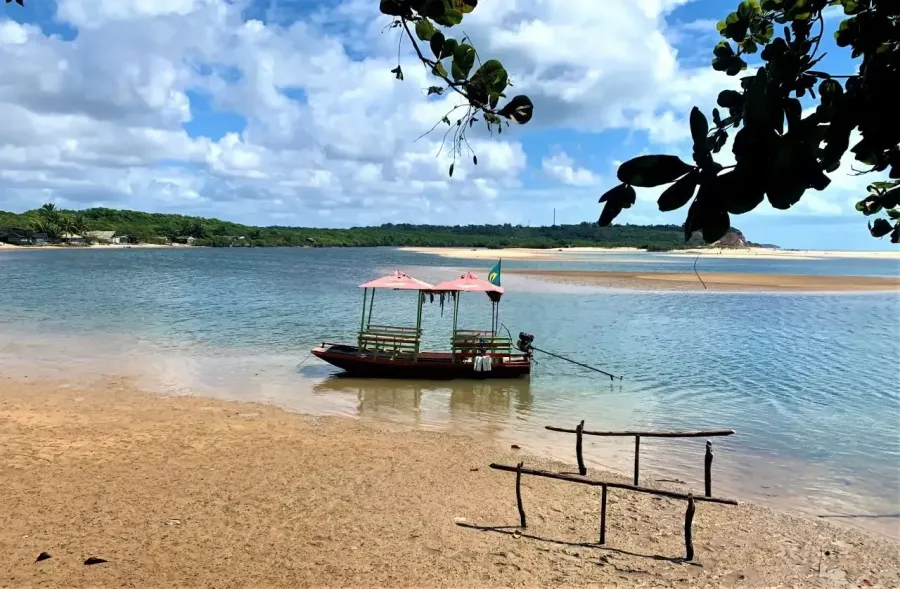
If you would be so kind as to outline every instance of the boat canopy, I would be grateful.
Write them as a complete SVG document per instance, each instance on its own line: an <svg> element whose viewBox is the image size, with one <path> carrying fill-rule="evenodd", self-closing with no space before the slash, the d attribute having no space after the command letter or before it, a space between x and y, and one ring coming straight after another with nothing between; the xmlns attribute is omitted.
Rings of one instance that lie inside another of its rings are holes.
<svg viewBox="0 0 900 589"><path fill-rule="evenodd" d="M432 290L442 292L456 291L475 292L482 292L504 294L504 288L488 281L480 279L474 274L467 272L457 279L440 283L432 288Z"/></svg>
<svg viewBox="0 0 900 589"><path fill-rule="evenodd" d="M391 274L363 284L359 285L360 288L403 290L430 291L435 290L435 287L423 281L411 277L399 271L396 271Z"/></svg>

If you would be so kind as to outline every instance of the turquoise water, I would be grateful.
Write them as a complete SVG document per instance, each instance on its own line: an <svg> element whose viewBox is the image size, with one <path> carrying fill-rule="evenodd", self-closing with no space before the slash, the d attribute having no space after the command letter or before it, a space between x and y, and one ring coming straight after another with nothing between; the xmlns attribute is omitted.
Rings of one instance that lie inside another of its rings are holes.
<svg viewBox="0 0 900 589"><path fill-rule="evenodd" d="M500 319L514 333L533 332L536 345L626 377L619 383L541 355L531 380L498 383L361 381L335 378L333 368L307 357L310 347L323 341L352 341L360 320L360 283L398 268L431 283L454 277L463 269L487 270L492 262L451 260L387 249L131 249L123 250L0 252L0 368L10 375L80 377L131 373L158 390L272 402L299 411L372 417L425 428L453 429L521 445L527 450L573 460L573 438L545 431L543 425L573 426L583 418L588 429L734 428L736 436L714 439L716 492L793 508L900 536L900 397L896 376L900 315L898 293L814 294L610 292L599 288L554 285L508 274ZM897 261L863 260L794 261L700 259L699 270L817 274L898 275ZM643 439L641 459L643 479L676 478L702 489L703 440L664 442ZM693 259L631 254L580 262L504 261L504 268L542 267L672 271L691 268ZM628 439L589 441L585 451L589 464L630 472L632 447ZM377 295L374 315L382 323L412 324L415 316L414 296L391 292ZM451 328L451 309L428 304L424 319L429 346L443 348ZM463 297L460 326L479 328L490 325L488 300L474 293Z"/></svg>

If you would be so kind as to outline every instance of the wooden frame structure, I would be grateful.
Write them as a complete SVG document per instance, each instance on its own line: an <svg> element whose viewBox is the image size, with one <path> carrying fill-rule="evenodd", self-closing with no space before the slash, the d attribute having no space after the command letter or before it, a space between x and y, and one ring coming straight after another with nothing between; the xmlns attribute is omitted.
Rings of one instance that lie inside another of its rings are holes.
<svg viewBox="0 0 900 589"><path fill-rule="evenodd" d="M696 502L707 502L728 505L738 505L737 501L732 499L713 497L696 497L690 493L684 493L613 482L592 480L572 475L560 474L541 470L527 469L523 467L524 463L520 462L517 466L512 466L493 463L489 465L492 469L516 473L516 496L521 528L527 528L527 522L521 492L521 479L522 475L536 476L592 486L601 487L601 501L600 514L599 545L606 545L606 536L607 502L609 489L619 489L633 492L650 494L675 499L685 500L687 504L684 523L685 561L692 561L694 557L692 526L694 516L696 509Z"/></svg>
<svg viewBox="0 0 900 589"><path fill-rule="evenodd" d="M556 432L576 434L576 457L580 476L587 475L587 470L583 460L582 445L582 439L584 435L607 437L635 437L635 446L633 483L636 487L639 483L640 441L642 437L667 438L689 438L727 436L735 434L734 430L728 429L683 431L592 431L584 430L584 419L573 429L545 425L545 429ZM704 461L704 469L705 497L712 497L712 474L711 470L713 458L711 442L707 440Z"/></svg>

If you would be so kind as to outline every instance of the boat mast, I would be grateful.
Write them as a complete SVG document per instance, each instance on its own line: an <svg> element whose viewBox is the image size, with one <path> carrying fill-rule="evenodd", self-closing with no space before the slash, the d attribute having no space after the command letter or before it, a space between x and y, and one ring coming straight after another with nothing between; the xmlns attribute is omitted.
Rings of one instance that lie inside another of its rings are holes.
<svg viewBox="0 0 900 589"><path fill-rule="evenodd" d="M414 359L417 360L421 341L421 331L422 317L424 298L424 291L418 290L417 317L415 339Z"/></svg>
<svg viewBox="0 0 900 589"><path fill-rule="evenodd" d="M365 329L366 311L366 302L368 289L364 287L364 295L362 307L362 312L361 323L359 332L358 337L358 352L361 356L362 352L362 336ZM373 290L373 296L374 294L374 288Z"/></svg>

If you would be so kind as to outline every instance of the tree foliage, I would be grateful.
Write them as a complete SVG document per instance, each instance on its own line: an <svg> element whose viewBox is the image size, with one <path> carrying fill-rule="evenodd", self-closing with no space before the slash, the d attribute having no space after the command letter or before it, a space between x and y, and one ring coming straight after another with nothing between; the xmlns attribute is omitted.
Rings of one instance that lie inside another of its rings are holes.
<svg viewBox="0 0 900 589"><path fill-rule="evenodd" d="M472 154L473 163L477 166L477 157L466 139L466 131L482 119L488 131L502 133L503 127L511 121L518 124L527 124L533 116L533 104L527 96L517 95L501 104L508 90L513 84L501 62L493 59L483 62L467 37L456 39L449 35L448 29L460 24L465 16L477 8L478 0L380 0L380 12L393 18L390 26L401 30L400 43L408 39L420 61L437 83L427 89L428 97L453 92L464 98L464 103L450 110L432 130L442 123L448 127L443 141L452 133L452 149L453 161L449 168L449 176L453 174L457 156L461 155L464 147ZM400 63L391 71L399 81L405 79Z"/></svg>
<svg viewBox="0 0 900 589"><path fill-rule="evenodd" d="M741 91L722 90L711 120L695 106L690 113L689 123L693 146L693 165L671 155L643 155L623 163L616 174L621 183L599 198L605 204L598 224L606 226L635 202L634 187L652 187L671 184L657 200L660 211L671 211L690 204L684 225L685 240L699 230L708 243L720 239L730 227L731 216L752 211L766 199L776 209L789 209L810 189L825 190L848 148L860 166L857 173L888 172L889 180L870 183L867 195L855 207L867 217L883 212L887 218L878 218L868 226L874 238L890 234L891 242L900 244L900 101L896 97L900 74L900 0L746 0L716 26L723 39L713 49L712 68L734 77L747 70L746 56L759 52L762 62L755 74L741 77ZM826 28L822 12L829 6L841 6L845 15L833 35L839 48L848 48L859 69L854 75L836 75L816 69L824 54L819 50ZM732 132L735 165L724 166L715 160ZM803 107L815 105L805 117ZM851 147L852 133L860 135Z"/></svg>
<svg viewBox="0 0 900 589"><path fill-rule="evenodd" d="M43 222L59 228L57 232L50 232L52 240L64 232L81 234L91 231L114 231L119 235L128 235L132 241L152 243L188 236L195 238L198 245L217 246L290 247L388 247L407 246L430 247L483 247L494 248L515 247L558 248L572 246L631 247L662 251L685 247L679 226L672 225L619 225L602 228L593 223L536 227L506 224L496 225L437 226L433 225L387 224L375 227L358 227L347 229L332 229L276 226L256 227L215 219L104 208L93 208L80 211L60 210L51 204L20 214L0 212L0 235L19 229L37 229Z"/></svg>

